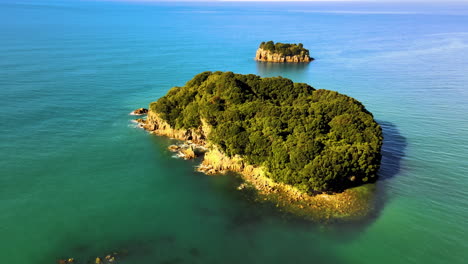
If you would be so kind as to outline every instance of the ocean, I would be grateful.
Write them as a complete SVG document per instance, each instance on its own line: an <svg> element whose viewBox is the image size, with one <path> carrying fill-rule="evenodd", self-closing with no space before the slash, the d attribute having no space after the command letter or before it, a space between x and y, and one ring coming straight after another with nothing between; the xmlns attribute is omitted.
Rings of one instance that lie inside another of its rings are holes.
<svg viewBox="0 0 468 264"><path fill-rule="evenodd" d="M342 3L219 3L129 2L61 0L0 1L0 204L0 264L56 263L57 259L72 257L83 264L115 251L127 253L117 262L126 264L155 263L175 264L191 263L466 263L468 256L468 70L468 4ZM365 219L353 222L319 222L309 221L284 213L273 204L256 201L252 192L236 190L241 180L235 175L206 176L193 170L200 160L186 161L174 158L166 148L173 140L148 134L134 125L128 113L161 97L173 86L181 86L196 74L208 70L287 77L320 88L339 91L360 100L384 128L383 158L374 211ZM316 60L308 65L258 64L253 59L259 43L269 40L304 44Z"/></svg>

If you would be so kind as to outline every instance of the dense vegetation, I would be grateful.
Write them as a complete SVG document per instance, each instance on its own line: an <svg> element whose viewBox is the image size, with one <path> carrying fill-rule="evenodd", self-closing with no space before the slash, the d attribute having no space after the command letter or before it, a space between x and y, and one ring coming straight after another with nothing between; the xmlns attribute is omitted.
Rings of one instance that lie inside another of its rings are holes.
<svg viewBox="0 0 468 264"><path fill-rule="evenodd" d="M259 47L265 50L267 50L271 52L281 54L285 56L304 55L310 56L309 55L309 50L304 48L302 43L297 44L293 44L279 43L281 42L274 43L273 41L270 41L266 42L262 42Z"/></svg>
<svg viewBox="0 0 468 264"><path fill-rule="evenodd" d="M381 128L361 103L354 99L336 92L327 90L316 90L305 83L294 83L290 80L282 77L264 78L254 75L242 75L229 72L204 72L196 76L182 87L174 87L166 95L150 105L151 111L155 111L172 126L178 129L198 128L201 124L201 119L206 120L213 128L207 139L216 145L229 156L240 155L250 164L264 166L268 174L273 180L290 184L310 193L317 191L338 191L367 182L374 181L380 165L382 137Z"/></svg>

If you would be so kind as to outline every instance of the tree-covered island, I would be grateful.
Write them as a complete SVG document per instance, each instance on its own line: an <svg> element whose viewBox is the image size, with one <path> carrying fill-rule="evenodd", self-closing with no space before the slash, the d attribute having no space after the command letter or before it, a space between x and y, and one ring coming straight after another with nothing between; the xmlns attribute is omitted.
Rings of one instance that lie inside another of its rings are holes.
<svg viewBox="0 0 468 264"><path fill-rule="evenodd" d="M348 96L332 91L314 88L304 83L296 83L283 77L264 78L251 74L247 75L235 74L231 72L204 72L197 75L182 87L174 87L164 96L150 104L147 120L140 120L146 129L158 134L196 143L208 149L201 167L206 171L215 173L229 170L241 173L248 182L264 193L272 192L287 197L289 201L298 202L301 208L318 206L330 197L342 197L343 201L334 201L332 206L350 206L353 198L348 189L375 181L381 162L382 131L379 125L360 102ZM331 215L346 216L354 213L342 208L336 212ZM333 194L326 199L316 194L323 193ZM357 206L364 206L360 200ZM350 208L356 211L362 209Z"/></svg>
<svg viewBox="0 0 468 264"><path fill-rule="evenodd" d="M279 43L281 42L274 43L272 40L267 42L262 42L256 52L255 60L259 61L274 62L296 62L294 63L303 62L309 62L313 60L309 54L309 50L304 48L302 43L297 44Z"/></svg>

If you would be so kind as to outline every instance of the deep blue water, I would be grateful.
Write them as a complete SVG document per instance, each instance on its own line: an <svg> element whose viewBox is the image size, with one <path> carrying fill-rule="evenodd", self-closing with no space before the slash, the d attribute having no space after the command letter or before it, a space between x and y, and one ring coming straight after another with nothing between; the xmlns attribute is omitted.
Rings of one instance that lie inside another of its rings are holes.
<svg viewBox="0 0 468 264"><path fill-rule="evenodd" d="M128 250L130 255L120 263L457 263L465 263L468 258L468 190L468 4L286 3L140 3L88 1L10 1L0 1L0 145L0 263L54 263L58 258L72 256L82 261L116 250ZM262 76L282 76L320 88L339 91L361 100L383 126L385 138L376 209L369 218L358 223L339 225L306 222L281 213L271 205L255 202L249 194L235 190L240 180L232 175L210 177L193 171L197 162L174 159L166 149L170 140L150 135L134 127L127 113L161 97L172 87L182 85L196 74L207 70L258 74ZM303 43L317 60L306 66L256 63L253 59L258 43L268 40Z"/></svg>

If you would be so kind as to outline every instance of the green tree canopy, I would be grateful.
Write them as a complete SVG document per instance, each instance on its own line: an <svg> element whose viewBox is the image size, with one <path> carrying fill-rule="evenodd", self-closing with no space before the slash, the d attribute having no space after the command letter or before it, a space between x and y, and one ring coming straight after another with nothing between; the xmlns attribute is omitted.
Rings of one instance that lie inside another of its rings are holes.
<svg viewBox="0 0 468 264"><path fill-rule="evenodd" d="M247 163L258 166L264 166L269 177L276 181L290 184L310 193L323 191L336 192L374 180L380 167L382 138L381 127L375 121L372 116L359 101L345 95L329 90L316 90L305 83L294 83L290 80L282 77L264 78L251 74L247 75L235 74L231 72L204 72L197 75L184 86L172 88L166 95L150 105L150 110L156 112L173 127L179 129L198 128L201 124L201 119L206 120L212 129L207 138L228 156L241 155Z"/></svg>
<svg viewBox="0 0 468 264"><path fill-rule="evenodd" d="M270 41L266 42L262 42L259 47L260 48L276 53L286 56L302 55L302 56L306 55L309 56L309 50L304 48L302 43L297 44L279 43L281 42L274 43L273 41Z"/></svg>

